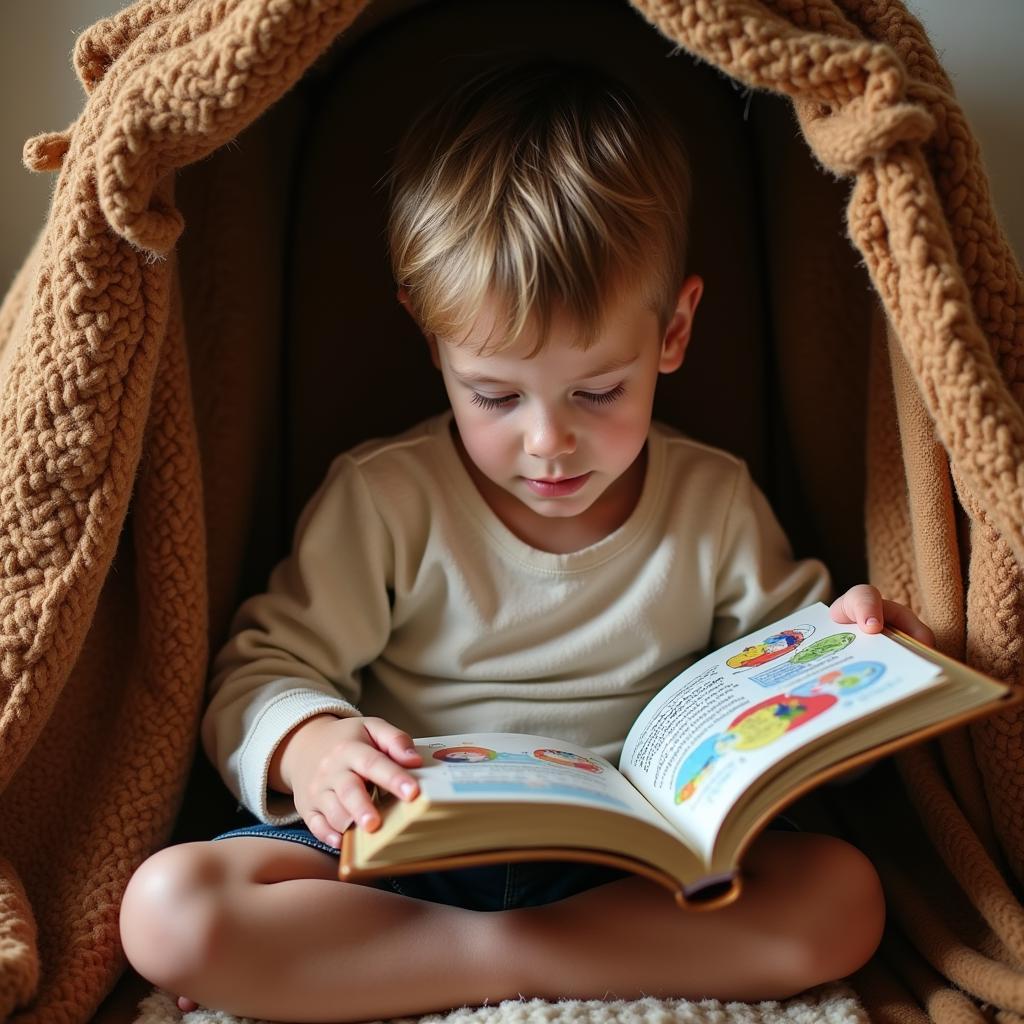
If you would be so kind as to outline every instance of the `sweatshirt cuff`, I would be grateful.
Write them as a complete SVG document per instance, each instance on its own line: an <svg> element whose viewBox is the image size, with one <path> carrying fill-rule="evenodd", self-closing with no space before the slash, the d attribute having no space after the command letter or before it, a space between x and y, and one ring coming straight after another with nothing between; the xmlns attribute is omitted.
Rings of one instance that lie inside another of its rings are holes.
<svg viewBox="0 0 1024 1024"><path fill-rule="evenodd" d="M360 713L354 705L340 698L327 695L321 691L297 687L279 694L261 710L258 720L251 728L239 756L240 795L242 804L263 823L274 825L290 825L300 820L291 795L271 793L268 788L269 766L275 751L282 741L296 726L313 717L326 713L341 717L359 717Z"/></svg>

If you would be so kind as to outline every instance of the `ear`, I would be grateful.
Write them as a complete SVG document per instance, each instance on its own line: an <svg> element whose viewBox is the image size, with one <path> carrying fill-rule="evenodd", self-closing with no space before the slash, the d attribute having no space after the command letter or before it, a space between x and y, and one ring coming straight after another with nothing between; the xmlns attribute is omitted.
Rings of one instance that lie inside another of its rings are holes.
<svg viewBox="0 0 1024 1024"><path fill-rule="evenodd" d="M696 275L690 275L683 282L677 296L676 307L663 336L659 365L659 373L669 373L678 369L683 362L691 335L695 313L703 292L703 279Z"/></svg>
<svg viewBox="0 0 1024 1024"><path fill-rule="evenodd" d="M418 326L428 345L432 362L436 369L441 369L438 351L436 336L423 330L412 309L408 294L404 287L399 287L396 296L398 301Z"/></svg>

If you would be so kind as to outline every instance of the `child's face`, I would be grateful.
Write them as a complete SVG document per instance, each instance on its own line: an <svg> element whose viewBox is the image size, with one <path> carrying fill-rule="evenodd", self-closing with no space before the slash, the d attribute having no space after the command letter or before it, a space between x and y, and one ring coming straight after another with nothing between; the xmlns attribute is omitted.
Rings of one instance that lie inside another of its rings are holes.
<svg viewBox="0 0 1024 1024"><path fill-rule="evenodd" d="M596 526L599 537L620 525L635 505L643 479L640 457L648 432L657 377L680 367L703 284L694 276L684 282L675 314L664 333L639 288L623 289L609 302L593 344L585 350L574 346L575 332L565 316L554 316L545 345L530 358L537 341L535 329L527 329L514 345L496 354L478 354L493 325L495 309L484 307L464 340L430 339L448 393L460 439L479 489L499 517L509 525L533 521L580 517L580 525ZM593 528L586 539L596 539Z"/></svg>

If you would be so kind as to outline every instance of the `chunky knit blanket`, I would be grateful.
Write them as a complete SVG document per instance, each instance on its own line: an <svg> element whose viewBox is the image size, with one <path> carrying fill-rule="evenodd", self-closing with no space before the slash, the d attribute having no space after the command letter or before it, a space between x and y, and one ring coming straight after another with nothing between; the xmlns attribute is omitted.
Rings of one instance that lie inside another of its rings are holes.
<svg viewBox="0 0 1024 1024"><path fill-rule="evenodd" d="M117 938L118 900L135 866L170 837L195 745L212 624L219 629L236 597L242 545L231 512L248 500L223 421L211 428L215 374L191 373L181 302L183 271L175 250L184 223L172 194L175 170L210 155L281 98L365 6L365 0L143 0L82 34L74 62L88 97L82 114L68 129L31 139L24 150L30 169L58 171L49 220L0 309L0 1012L19 1021L86 1021L124 969ZM995 220L976 145L925 33L897 0L633 0L637 11L670 40L744 85L790 96L807 143L825 170L851 179L848 234L862 256L887 318L874 350L868 447L867 550L872 580L932 624L940 647L1001 679L1021 683L1024 537L1024 314L1021 273ZM1024 722L1014 709L897 758L894 787L850 803L848 825L879 866L889 900L890 929L879 955L855 981L874 1018L894 1022L995 1020L1018 1024L1024 1016Z"/></svg>

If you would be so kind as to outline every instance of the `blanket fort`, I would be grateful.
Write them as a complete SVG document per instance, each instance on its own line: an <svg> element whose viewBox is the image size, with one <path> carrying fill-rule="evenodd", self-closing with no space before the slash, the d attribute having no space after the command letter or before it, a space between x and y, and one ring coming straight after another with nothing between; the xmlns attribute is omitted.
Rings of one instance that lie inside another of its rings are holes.
<svg viewBox="0 0 1024 1024"><path fill-rule="evenodd" d="M365 130L335 133L349 174L396 114L366 106L392 87L413 95L414 54L435 64L447 38L485 23L471 47L515 37L517 19L539 38L620 62L629 32L598 35L599 8L626 8L632 24L679 58L648 62L642 74L702 74L708 65L745 88L791 101L806 148L786 121L731 119L736 144L708 135L733 170L756 158L760 173L733 206L761 218L755 231L772 256L738 293L771 297L754 317L778 329L739 357L723 340L723 357L761 385L790 440L785 462L810 481L829 468L816 426L844 399L866 473L866 546L847 555L867 558L871 581L931 624L941 649L1008 683L1021 686L1024 535L1024 292L1020 270L994 216L977 146L924 30L897 0L657 0L596 4L584 19L569 4L521 5L512 19L507 4L330 0L141 0L81 35L73 59L87 98L73 125L26 142L25 164L57 175L47 223L0 307L0 666L0 1013L20 1021L88 1021L124 968L117 940L118 900L135 866L171 836L193 759L209 646L219 644L236 597L260 577L288 527L279 492L319 433L291 428L322 405L287 390L304 368L325 390L339 379L296 361L314 332L280 329L304 311L286 289L327 296L335 322L361 294L315 262L289 277L280 254L296 216L314 227L331 196L351 199L348 220L331 225L333 252L368 262L355 234L374 192L295 189L310 113L333 82L375 82L375 90L341 90ZM1015 708L899 757L882 792L835 792L842 827L873 857L886 886L892 934L858 989L869 1008L918 1020L946 1004L1024 1014L1024 817L1024 731ZM805 504L834 562L838 523L850 510L861 527L858 459L841 466L847 490L809 487ZM376 431L375 354L361 354L341 400L366 431ZM763 437L753 401L724 406L717 393L713 427ZM413 6L429 28L392 65L385 56ZM841 177L849 239L813 202ZM864 290L836 284L861 259L877 294L879 317L865 315ZM826 387L812 375L825 364L849 369ZM319 337L318 359L353 347ZM736 259L741 233L728 227L725 259ZM957 991L935 999L932 969ZM676 400L659 415L684 417L688 403ZM716 73L693 79L713 91Z"/></svg>

